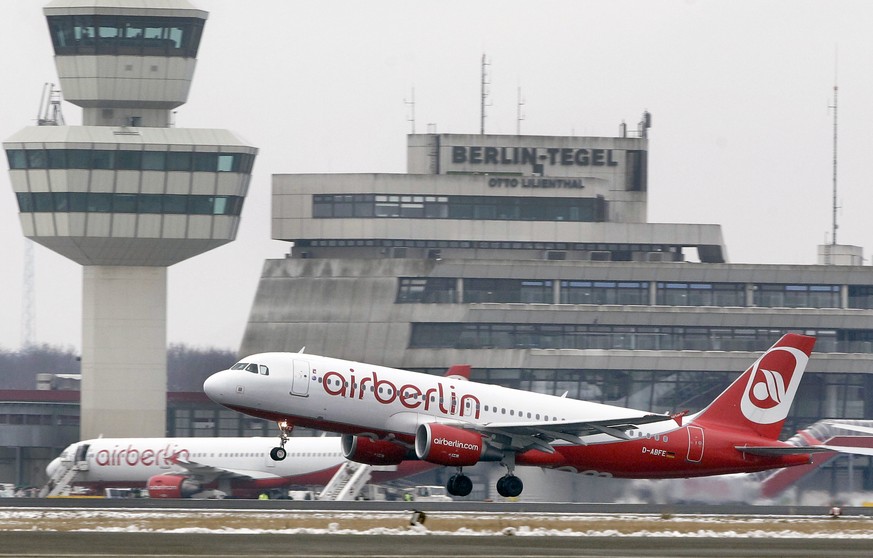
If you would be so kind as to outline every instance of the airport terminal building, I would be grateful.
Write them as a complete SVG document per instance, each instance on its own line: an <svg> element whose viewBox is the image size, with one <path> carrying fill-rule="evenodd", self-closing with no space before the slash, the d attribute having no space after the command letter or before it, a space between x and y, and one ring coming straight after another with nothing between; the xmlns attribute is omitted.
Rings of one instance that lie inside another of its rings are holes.
<svg viewBox="0 0 873 558"><path fill-rule="evenodd" d="M277 174L273 176L272 237L292 244L286 258L266 261L240 352L305 351L439 374L452 364L471 363L474 380L658 412L701 409L783 333L796 332L817 336L818 341L782 438L825 417L873 419L873 267L862 265L855 247L823 246L820 265L729 264L719 225L647 223L647 138L643 127L635 137L586 137L432 134L408 135L408 174ZM868 458L855 458L854 471L863 470L866 489L873 489L873 469ZM837 478L849 458L840 458L830 477Z"/></svg>

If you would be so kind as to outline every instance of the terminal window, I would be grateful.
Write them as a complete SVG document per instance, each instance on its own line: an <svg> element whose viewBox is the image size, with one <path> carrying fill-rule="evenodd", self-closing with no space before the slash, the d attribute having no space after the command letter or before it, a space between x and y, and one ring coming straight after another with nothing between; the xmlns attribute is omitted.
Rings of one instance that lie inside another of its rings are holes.
<svg viewBox="0 0 873 558"><path fill-rule="evenodd" d="M520 197L464 196L424 196L381 194L324 194L313 196L313 218L339 218L360 217L434 219L549 221L602 222L606 219L606 202L603 197L585 198L542 198Z"/></svg>

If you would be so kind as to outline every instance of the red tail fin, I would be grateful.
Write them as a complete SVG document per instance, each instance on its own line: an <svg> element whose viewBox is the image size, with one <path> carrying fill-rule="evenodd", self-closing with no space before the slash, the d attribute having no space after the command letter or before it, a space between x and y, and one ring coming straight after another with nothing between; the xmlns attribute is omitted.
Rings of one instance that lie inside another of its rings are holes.
<svg viewBox="0 0 873 558"><path fill-rule="evenodd" d="M469 380L471 373L471 366L468 364L464 364L462 365L453 365L449 368L445 374L445 377L455 378L465 380Z"/></svg>
<svg viewBox="0 0 873 558"><path fill-rule="evenodd" d="M706 408L696 417L695 422L723 425L732 429L745 428L764 438L777 440L791 405L815 342L815 338L796 334L786 334L763 355Z"/></svg>

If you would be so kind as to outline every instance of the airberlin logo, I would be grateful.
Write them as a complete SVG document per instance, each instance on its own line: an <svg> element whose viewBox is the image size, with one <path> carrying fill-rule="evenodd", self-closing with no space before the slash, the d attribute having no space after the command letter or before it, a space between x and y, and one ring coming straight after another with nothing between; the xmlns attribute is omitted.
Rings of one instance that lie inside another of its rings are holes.
<svg viewBox="0 0 873 558"><path fill-rule="evenodd" d="M777 371L763 369L759 367L756 380L752 387L751 394L751 398L754 404L760 408L766 409L771 408L779 404L785 398L785 382L783 376Z"/></svg>
<svg viewBox="0 0 873 558"><path fill-rule="evenodd" d="M448 446L453 448L460 449L476 451L480 451L480 446L475 444L465 443L458 440L451 440L444 438L436 438L433 440L433 444L436 445Z"/></svg>
<svg viewBox="0 0 873 558"><path fill-rule="evenodd" d="M754 364L740 404L744 416L751 421L760 424L772 424L785 418L798 387L799 381L808 359L806 354L794 347L777 347L769 351Z"/></svg>
<svg viewBox="0 0 873 558"><path fill-rule="evenodd" d="M138 465L151 466L170 466L178 459L188 459L190 455L188 450L180 448L174 444L169 444L162 448L148 448L140 449L130 444L126 448L117 446L112 449L102 449L96 452L95 461L98 466L128 466L133 467Z"/></svg>
<svg viewBox="0 0 873 558"><path fill-rule="evenodd" d="M371 397L380 404L387 405L398 402L404 407L410 409L420 408L427 411L434 407L446 415L459 416L472 416L479 419L480 413L480 400L471 394L457 394L453 385L444 386L441 381L434 387L425 389L411 383L404 384L399 387L388 379L380 379L376 372L365 374L359 374L350 369L348 374L332 371L326 372L320 381L327 395L360 400Z"/></svg>

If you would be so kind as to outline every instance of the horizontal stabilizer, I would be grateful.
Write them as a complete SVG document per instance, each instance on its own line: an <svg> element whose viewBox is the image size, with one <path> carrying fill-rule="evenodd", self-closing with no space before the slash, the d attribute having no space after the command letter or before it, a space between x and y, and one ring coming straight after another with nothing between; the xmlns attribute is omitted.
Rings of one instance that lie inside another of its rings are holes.
<svg viewBox="0 0 873 558"><path fill-rule="evenodd" d="M860 447L838 446L832 446L826 445L819 447L827 448L833 451L841 453L853 454L856 455L873 456L873 448Z"/></svg>
<svg viewBox="0 0 873 558"><path fill-rule="evenodd" d="M736 449L744 453L753 455L770 456L797 455L832 452L837 450L830 449L824 446L735 446Z"/></svg>
<svg viewBox="0 0 873 558"><path fill-rule="evenodd" d="M831 423L831 426L841 429L846 430L853 431L866 434L873 434L873 428L858 425L854 425L838 423Z"/></svg>
<svg viewBox="0 0 873 558"><path fill-rule="evenodd" d="M841 446L817 445L813 446L735 446L736 449L744 453L753 455L770 456L795 455L835 452L859 455L873 456L873 448Z"/></svg>

